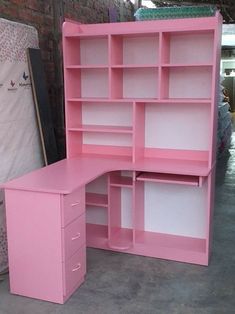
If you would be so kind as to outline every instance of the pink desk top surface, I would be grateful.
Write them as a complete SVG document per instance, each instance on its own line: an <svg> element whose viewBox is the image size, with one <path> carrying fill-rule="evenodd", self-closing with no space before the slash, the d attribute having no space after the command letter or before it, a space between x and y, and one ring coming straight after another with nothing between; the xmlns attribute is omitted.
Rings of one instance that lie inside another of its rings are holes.
<svg viewBox="0 0 235 314"><path fill-rule="evenodd" d="M145 171L176 174L183 175L206 176L209 174L210 170L205 162L196 161L148 158L141 159L135 163L130 160L117 157L104 157L82 156L77 158L65 159L46 167L37 170L8 182L3 185L3 188L8 189L12 189L43 192L66 194L70 193L77 188L81 187L107 172L119 170L128 170Z"/></svg>

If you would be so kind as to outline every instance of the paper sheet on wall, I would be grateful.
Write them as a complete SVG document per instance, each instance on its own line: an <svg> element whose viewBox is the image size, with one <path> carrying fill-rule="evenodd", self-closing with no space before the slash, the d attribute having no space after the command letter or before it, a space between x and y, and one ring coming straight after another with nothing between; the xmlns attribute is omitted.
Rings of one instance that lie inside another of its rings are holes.
<svg viewBox="0 0 235 314"><path fill-rule="evenodd" d="M0 183L3 183L11 179L19 176L39 167L43 166L43 162L40 142L33 100L26 53L26 48L30 47L34 48L38 48L38 35L36 29L30 26L10 21L4 19L0 19ZM3 191L0 190L0 272L7 267L7 256L5 214Z"/></svg>

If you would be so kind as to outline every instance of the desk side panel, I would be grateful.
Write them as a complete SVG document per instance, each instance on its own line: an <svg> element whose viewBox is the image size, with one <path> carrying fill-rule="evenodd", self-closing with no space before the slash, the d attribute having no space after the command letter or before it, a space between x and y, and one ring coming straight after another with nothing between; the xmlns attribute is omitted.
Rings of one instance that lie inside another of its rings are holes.
<svg viewBox="0 0 235 314"><path fill-rule="evenodd" d="M7 227L8 237L9 261L10 283L10 289L12 293L58 303L63 303L62 258L61 235L61 227L60 198L59 194L42 193L25 191L11 190L5 190L6 202Z"/></svg>

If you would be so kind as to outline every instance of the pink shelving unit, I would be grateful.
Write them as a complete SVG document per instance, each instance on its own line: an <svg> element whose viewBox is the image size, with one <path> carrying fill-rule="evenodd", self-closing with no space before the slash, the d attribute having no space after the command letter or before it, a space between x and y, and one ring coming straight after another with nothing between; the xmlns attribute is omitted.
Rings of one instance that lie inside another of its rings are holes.
<svg viewBox="0 0 235 314"><path fill-rule="evenodd" d="M208 265L210 256L214 186L218 75L220 55L221 17L217 12L215 17L89 25L65 22L63 28L64 70L67 158L59 162L5 184L9 256L10 284L12 293L59 303L64 303L83 281L86 271L86 246L203 265Z"/></svg>

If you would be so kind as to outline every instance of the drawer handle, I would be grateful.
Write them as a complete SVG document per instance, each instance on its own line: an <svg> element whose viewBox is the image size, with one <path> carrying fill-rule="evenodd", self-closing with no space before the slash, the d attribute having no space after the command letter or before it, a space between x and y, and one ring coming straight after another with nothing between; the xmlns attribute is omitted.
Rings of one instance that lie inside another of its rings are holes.
<svg viewBox="0 0 235 314"><path fill-rule="evenodd" d="M79 233L77 233L77 235L71 238L72 241L77 239L80 238L81 234Z"/></svg>
<svg viewBox="0 0 235 314"><path fill-rule="evenodd" d="M72 207L76 206L80 204L80 202L76 202L71 204Z"/></svg>
<svg viewBox="0 0 235 314"><path fill-rule="evenodd" d="M74 272L80 269L81 268L81 264L79 263L76 267L72 269L72 272Z"/></svg>

